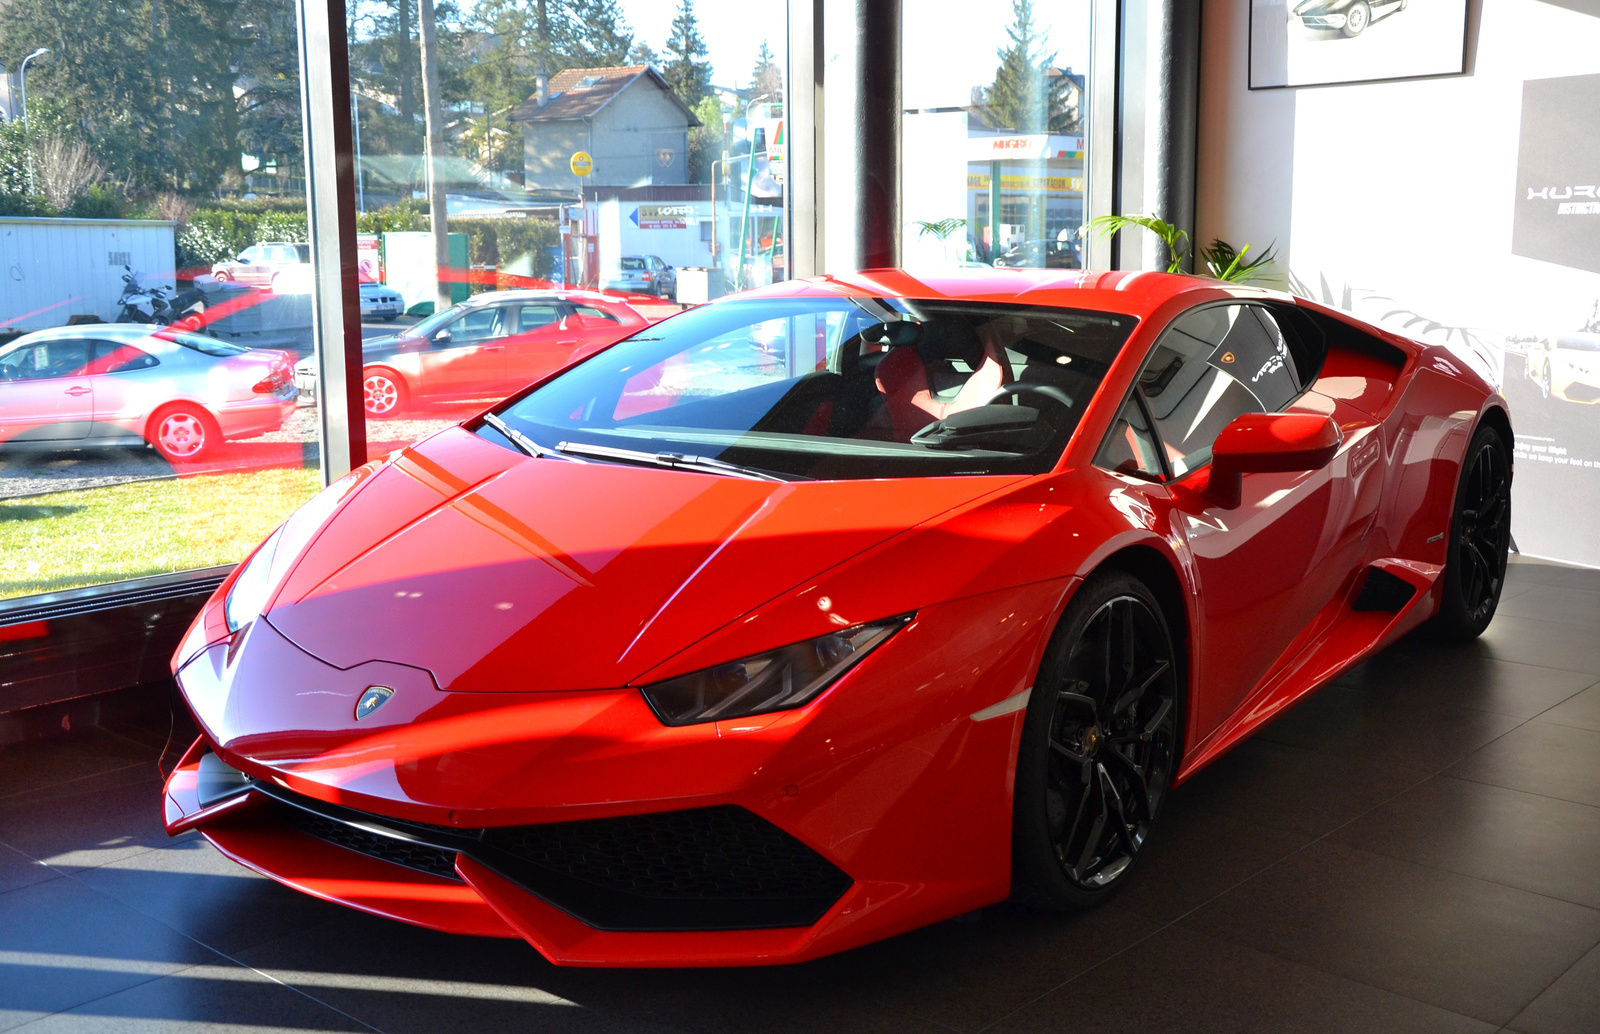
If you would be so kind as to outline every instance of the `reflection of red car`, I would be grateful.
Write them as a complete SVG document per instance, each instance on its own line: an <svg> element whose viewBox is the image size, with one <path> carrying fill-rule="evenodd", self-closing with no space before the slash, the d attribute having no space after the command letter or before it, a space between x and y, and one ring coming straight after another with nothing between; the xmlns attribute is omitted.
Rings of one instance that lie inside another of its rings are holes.
<svg viewBox="0 0 1600 1034"><path fill-rule="evenodd" d="M217 591L175 655L175 674L203 732L165 787L168 830L198 829L232 858L309 893L440 930L525 938L556 963L582 965L707 965L791 962L862 944L1007 898L1063 909L1097 903L1126 882L1158 821L1169 789L1339 672L1432 617L1441 635L1470 638L1494 616L1507 554L1511 431L1506 407L1477 356L1403 339L1301 299L1161 273L982 272L925 282L880 269L869 274L784 283L689 310L558 375L482 417L351 473L292 517Z"/></svg>
<svg viewBox="0 0 1600 1034"><path fill-rule="evenodd" d="M370 417L394 416L410 402L500 398L647 325L647 319L627 304L594 292L512 290L485 293L427 318L394 336L363 342L365 410ZM302 399L315 396L316 361L308 357L296 366L296 380Z"/></svg>
<svg viewBox="0 0 1600 1034"><path fill-rule="evenodd" d="M295 406L289 353L251 349L204 335L140 324L91 324L50 329L25 335L0 349L0 444L56 450L151 443L169 462L202 459L225 439L247 438L278 430Z"/></svg>

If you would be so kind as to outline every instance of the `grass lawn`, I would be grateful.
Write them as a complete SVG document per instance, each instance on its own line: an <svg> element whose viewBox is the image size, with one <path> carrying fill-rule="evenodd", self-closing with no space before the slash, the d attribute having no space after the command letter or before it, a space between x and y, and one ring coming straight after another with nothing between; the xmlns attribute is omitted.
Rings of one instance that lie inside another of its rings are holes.
<svg viewBox="0 0 1600 1034"><path fill-rule="evenodd" d="M255 471L140 482L0 501L0 599L29 595L238 561L277 524L322 486L319 469L272 468Z"/></svg>

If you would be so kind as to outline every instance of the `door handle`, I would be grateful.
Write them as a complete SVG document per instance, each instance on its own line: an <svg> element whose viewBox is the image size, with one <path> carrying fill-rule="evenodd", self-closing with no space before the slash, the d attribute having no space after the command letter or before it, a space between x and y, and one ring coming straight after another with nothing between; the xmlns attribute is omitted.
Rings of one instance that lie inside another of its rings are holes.
<svg viewBox="0 0 1600 1034"><path fill-rule="evenodd" d="M76 386L68 389L64 393L75 396L80 396L92 393L92 388L81 386Z"/></svg>
<svg viewBox="0 0 1600 1034"><path fill-rule="evenodd" d="M505 346L485 346L483 351L488 352L502 352L505 350Z"/></svg>

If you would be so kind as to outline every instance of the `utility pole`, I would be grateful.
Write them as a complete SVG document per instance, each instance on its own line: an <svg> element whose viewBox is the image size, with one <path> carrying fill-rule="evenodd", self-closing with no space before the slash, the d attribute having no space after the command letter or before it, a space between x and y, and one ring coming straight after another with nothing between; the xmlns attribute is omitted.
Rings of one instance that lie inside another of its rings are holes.
<svg viewBox="0 0 1600 1034"><path fill-rule="evenodd" d="M50 49L41 47L23 58L18 70L19 105L23 123L29 188L30 195L37 193L29 123L27 115L26 70L28 62L51 53Z"/></svg>
<svg viewBox="0 0 1600 1034"><path fill-rule="evenodd" d="M426 157L431 228L434 236L436 271L436 312L441 312L451 305L450 286L442 277L449 266L449 244L445 192L439 164L443 156L443 117L437 66L436 41L436 20L433 0L419 0L419 35L425 109Z"/></svg>

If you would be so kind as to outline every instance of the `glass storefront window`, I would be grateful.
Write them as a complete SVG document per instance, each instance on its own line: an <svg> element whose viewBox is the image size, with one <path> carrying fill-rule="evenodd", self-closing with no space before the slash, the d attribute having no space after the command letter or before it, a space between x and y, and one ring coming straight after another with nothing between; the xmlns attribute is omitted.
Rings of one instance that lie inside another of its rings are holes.
<svg viewBox="0 0 1600 1034"><path fill-rule="evenodd" d="M902 251L904 264L911 270L936 270L972 265L1073 269L1083 267L1087 244L1079 234L1086 221L1090 0L1026 1L977 5L949 0L903 0L903 92Z"/></svg>
<svg viewBox="0 0 1600 1034"><path fill-rule="evenodd" d="M314 413L296 403L293 366L313 349L297 26L292 0L257 0L219 5L180 0L154 5L120 5L91 0L13 0L0 8L0 425L0 598L13 598L236 562L320 486Z"/></svg>
<svg viewBox="0 0 1600 1034"><path fill-rule="evenodd" d="M363 390L369 456L379 457L503 398L571 361L697 302L787 277L784 189L786 13L782 4L753 7L733 0L622 0L603 4L485 0L433 9L432 54L425 62L422 19L429 4L371 1L352 5L350 52L357 151L364 352ZM428 99L436 94L441 140L430 164ZM305 398L315 399L315 366L307 361L296 374ZM448 245L438 250L433 224L441 211Z"/></svg>

